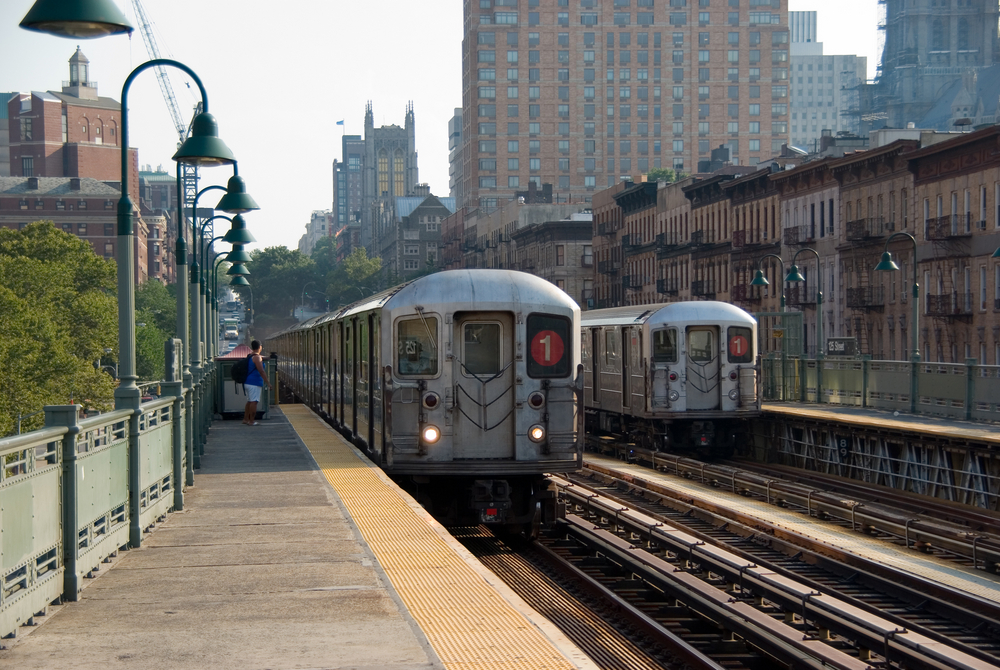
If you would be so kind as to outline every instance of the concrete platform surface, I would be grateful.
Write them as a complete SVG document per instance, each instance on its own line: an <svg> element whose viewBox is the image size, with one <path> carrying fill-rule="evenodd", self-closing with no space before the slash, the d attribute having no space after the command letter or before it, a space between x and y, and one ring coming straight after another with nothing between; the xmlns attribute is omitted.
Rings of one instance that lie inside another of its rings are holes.
<svg viewBox="0 0 1000 670"><path fill-rule="evenodd" d="M186 490L184 511L171 513L154 532L145 536L142 548L121 553L112 569L104 570L84 589L80 601L56 608L27 635L22 627L16 640L3 640L8 648L0 652L0 667L20 670L149 668L233 670L333 668L411 670L444 667L404 606L357 528L280 410L274 409L270 419L253 428L234 421L215 421L194 487Z"/></svg>

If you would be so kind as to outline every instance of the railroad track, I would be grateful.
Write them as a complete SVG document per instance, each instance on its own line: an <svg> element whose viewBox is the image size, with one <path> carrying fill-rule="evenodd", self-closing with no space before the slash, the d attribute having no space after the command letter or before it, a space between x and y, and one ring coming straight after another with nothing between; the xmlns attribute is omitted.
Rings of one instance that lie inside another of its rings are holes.
<svg viewBox="0 0 1000 670"><path fill-rule="evenodd" d="M893 503L892 497L879 491L884 500L877 502L872 500L871 490L853 489L857 496L828 491L823 486L817 487L773 477L759 471L722 464L708 463L669 454L639 449L633 446L588 438L588 444L594 452L611 452L617 459L645 464L658 471L679 476L785 507L791 507L822 519L835 519L844 525L868 534L895 541L901 545L941 556L996 574L1000 574L1000 534L990 532L996 525L995 517L981 510L967 510L962 518L956 506L924 504L920 513L911 498L909 510ZM926 513L937 510L937 517Z"/></svg>
<svg viewBox="0 0 1000 670"><path fill-rule="evenodd" d="M702 575L713 589L725 591L734 602L764 607L759 611L789 623L802 635L861 661L908 668L989 668L1000 663L997 619L971 613L962 595L953 593L944 601L907 589L903 585L800 549L752 529L692 508L677 510L678 502L641 487L636 481L615 480L602 473L592 473L598 481L560 481L561 492L574 513L566 516L573 534L584 534L587 527L604 526L600 540L583 540L599 547L591 550L615 563L619 570L643 575L643 581L655 589L670 593L685 593L670 577ZM797 649L785 638L783 647L754 636L774 635L762 621L762 629L731 631L753 648L763 649L776 660L790 662L779 654L791 648L803 654L816 651ZM725 614L715 613L712 620L720 627L730 623ZM813 655L814 662L837 665L840 661ZM651 548L652 554L637 547Z"/></svg>
<svg viewBox="0 0 1000 670"><path fill-rule="evenodd" d="M496 574L535 610L547 618L602 670L658 670L665 668L688 667L711 670L755 670L768 659L746 649L741 642L731 640L726 632L707 624L703 619L671 603L655 603L656 594L642 602L620 595L626 589L634 596L634 584L629 575L614 576L601 559L589 556L585 546L561 534L547 534L533 542L521 537L497 537L486 526L471 528L449 528L450 532L486 566Z"/></svg>

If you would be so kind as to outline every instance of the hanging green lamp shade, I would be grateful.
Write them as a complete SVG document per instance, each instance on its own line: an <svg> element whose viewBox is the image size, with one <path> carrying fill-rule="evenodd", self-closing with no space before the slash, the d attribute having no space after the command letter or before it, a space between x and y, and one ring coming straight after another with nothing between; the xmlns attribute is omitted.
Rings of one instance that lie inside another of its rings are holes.
<svg viewBox="0 0 1000 670"><path fill-rule="evenodd" d="M238 213L232 220L231 229L223 236L223 241L236 245L237 244L241 245L255 242L256 241L252 234L246 228L246 223L244 218Z"/></svg>
<svg viewBox="0 0 1000 670"><path fill-rule="evenodd" d="M238 214L260 209L252 197L246 193L245 181L238 175L233 175L228 181L226 194L220 200L216 208L217 210L224 211L231 214Z"/></svg>
<svg viewBox="0 0 1000 670"><path fill-rule="evenodd" d="M754 279L750 283L750 285L755 286L769 286L769 281L765 277L762 271L759 268L756 272Z"/></svg>
<svg viewBox="0 0 1000 670"><path fill-rule="evenodd" d="M233 286L249 286L250 284L248 280L244 276L240 275L235 275L228 285Z"/></svg>
<svg viewBox="0 0 1000 670"><path fill-rule="evenodd" d="M97 38L117 34L130 34L134 29L117 6L112 0L37 0L22 20L19 26L25 29L63 37L81 39Z"/></svg>
<svg viewBox="0 0 1000 670"><path fill-rule="evenodd" d="M875 266L874 270L879 271L896 271L900 269L898 265L893 261L891 253L887 251L885 251L882 256L880 262Z"/></svg>
<svg viewBox="0 0 1000 670"><path fill-rule="evenodd" d="M171 159L181 163L209 167L213 166L231 164L236 161L235 156L225 143L218 136L218 125L214 116L206 112L197 115L193 121L191 136L186 139Z"/></svg>
<svg viewBox="0 0 1000 670"><path fill-rule="evenodd" d="M250 272L243 263L234 263L228 270L226 274L230 276L237 275L246 276L251 274Z"/></svg>
<svg viewBox="0 0 1000 670"><path fill-rule="evenodd" d="M246 263L252 261L250 254L242 249L243 245L241 244L233 244L233 250L223 259L227 262L234 263Z"/></svg>

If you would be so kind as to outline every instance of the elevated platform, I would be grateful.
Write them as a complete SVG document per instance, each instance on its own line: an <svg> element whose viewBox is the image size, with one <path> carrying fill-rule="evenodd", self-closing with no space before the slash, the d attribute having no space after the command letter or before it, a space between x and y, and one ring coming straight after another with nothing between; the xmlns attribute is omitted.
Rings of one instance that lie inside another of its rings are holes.
<svg viewBox="0 0 1000 670"><path fill-rule="evenodd" d="M464 550L449 534L345 440L301 405L272 408L271 419L251 428L233 420L214 422L195 486L186 492L185 511L170 514L138 549L123 553L85 588L79 601L51 610L28 635L22 627L17 640L4 640L0 666L19 670L158 667L185 669L316 668L398 669L453 668L569 669L594 667L586 657Z"/></svg>
<svg viewBox="0 0 1000 670"><path fill-rule="evenodd" d="M778 403L764 403L762 408L766 416L813 420L825 422L839 423L860 428L889 430L901 433L921 433L939 439L976 442L1000 447L1000 425L985 422L967 421L942 417L831 404L782 402Z"/></svg>

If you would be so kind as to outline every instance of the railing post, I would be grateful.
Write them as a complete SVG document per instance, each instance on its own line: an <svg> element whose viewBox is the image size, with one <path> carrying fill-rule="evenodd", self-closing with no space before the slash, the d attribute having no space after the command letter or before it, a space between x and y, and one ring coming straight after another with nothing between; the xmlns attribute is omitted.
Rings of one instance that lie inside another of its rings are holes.
<svg viewBox="0 0 1000 670"><path fill-rule="evenodd" d="M965 404L965 416L966 420L972 420L972 406L975 396L975 380L974 375L976 368L978 362L976 358L966 358L965 362L967 382Z"/></svg>
<svg viewBox="0 0 1000 670"><path fill-rule="evenodd" d="M76 444L79 431L79 413L82 408L79 404L66 406L45 406L45 427L67 426L68 430L62 439L62 507L63 555L62 559L64 570L63 600L77 601L80 589L77 566L78 550L77 532L79 525L77 476L76 478L77 456Z"/></svg>
<svg viewBox="0 0 1000 670"><path fill-rule="evenodd" d="M178 381L161 382L161 391L164 396L172 396L174 400L171 411L172 429L172 473L174 501L174 510L179 511L184 509L183 491L184 487L184 415L183 411L184 401L184 394L183 381Z"/></svg>

